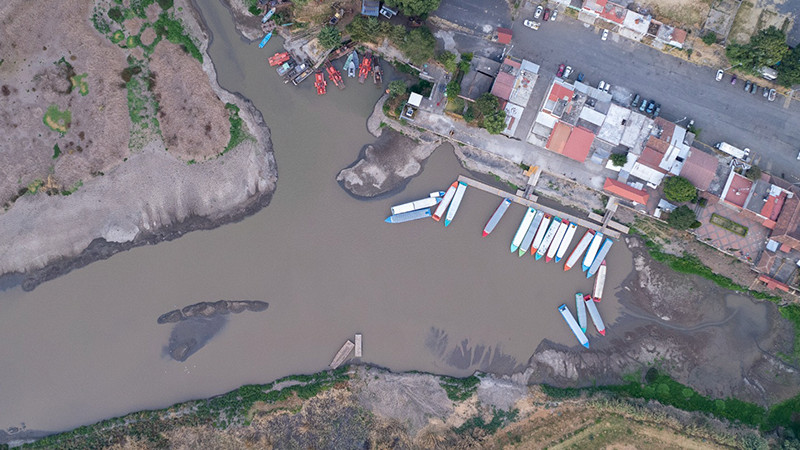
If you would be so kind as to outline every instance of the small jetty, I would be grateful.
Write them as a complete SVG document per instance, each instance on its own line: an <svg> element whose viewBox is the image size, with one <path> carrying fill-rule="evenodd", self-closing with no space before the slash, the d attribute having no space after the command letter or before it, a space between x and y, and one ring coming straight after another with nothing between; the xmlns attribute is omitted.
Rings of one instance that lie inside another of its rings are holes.
<svg viewBox="0 0 800 450"><path fill-rule="evenodd" d="M337 353L330 364L331 369L336 369L340 366L347 360L355 345L351 340L347 340Z"/></svg>
<svg viewBox="0 0 800 450"><path fill-rule="evenodd" d="M362 334L360 333L356 333L355 336L355 348L354 357L359 358L363 357L362 356Z"/></svg>

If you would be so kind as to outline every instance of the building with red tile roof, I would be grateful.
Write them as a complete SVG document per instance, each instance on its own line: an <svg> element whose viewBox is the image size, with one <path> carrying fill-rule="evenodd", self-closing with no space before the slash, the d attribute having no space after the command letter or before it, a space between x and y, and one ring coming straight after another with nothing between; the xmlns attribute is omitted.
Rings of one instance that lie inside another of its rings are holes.
<svg viewBox="0 0 800 450"><path fill-rule="evenodd" d="M697 188L703 191L707 191L715 177L717 169L719 165L719 160L715 156L695 148L692 148L688 158L686 160L680 173L681 176L687 179Z"/></svg>
<svg viewBox="0 0 800 450"><path fill-rule="evenodd" d="M546 144L546 148L558 154L562 154L571 133L571 126L559 121L554 127Z"/></svg>
<svg viewBox="0 0 800 450"><path fill-rule="evenodd" d="M579 162L585 162L591 149L591 146L594 140L594 134L590 131L580 126L576 126L572 130L567 141L562 153L563 155Z"/></svg>
<svg viewBox="0 0 800 450"><path fill-rule="evenodd" d="M499 98L507 101L509 98L515 84L516 76L502 71L498 73L491 90L492 94Z"/></svg>
<svg viewBox="0 0 800 450"><path fill-rule="evenodd" d="M583 10L594 14L599 16L603 11L607 3L607 0L585 0L582 7Z"/></svg>
<svg viewBox="0 0 800 450"><path fill-rule="evenodd" d="M628 200L637 204L646 205L649 199L649 194L643 190L635 188L619 181L607 178L604 184L603 189L607 192L623 199Z"/></svg>
<svg viewBox="0 0 800 450"><path fill-rule="evenodd" d="M496 30L497 34L497 42L503 44L508 44L512 41L513 31L507 28L498 27Z"/></svg>
<svg viewBox="0 0 800 450"><path fill-rule="evenodd" d="M791 249L800 250L800 197L799 199L796 191L791 197L787 196L784 204L778 216L777 221L770 238L782 244L781 251L788 251Z"/></svg>
<svg viewBox="0 0 800 450"><path fill-rule="evenodd" d="M600 14L600 17L608 21L618 24L623 24L627 11L627 9L620 5L612 2L607 2L607 3Z"/></svg>
<svg viewBox="0 0 800 450"><path fill-rule="evenodd" d="M722 194L722 199L726 202L739 208L743 208L747 200L754 182L741 175L731 171L727 182Z"/></svg>

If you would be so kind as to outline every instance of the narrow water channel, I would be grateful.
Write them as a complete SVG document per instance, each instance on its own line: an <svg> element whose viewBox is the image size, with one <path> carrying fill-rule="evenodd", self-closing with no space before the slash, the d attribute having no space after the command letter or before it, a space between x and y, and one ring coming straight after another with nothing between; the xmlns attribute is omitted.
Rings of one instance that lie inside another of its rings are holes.
<svg viewBox="0 0 800 450"><path fill-rule="evenodd" d="M445 189L462 170L448 145L436 150L421 175L395 197L363 202L348 196L334 181L339 170L352 162L362 146L373 139L365 129L366 118L380 93L373 85L348 82L346 90L330 89L325 97L317 97L309 80L298 89L282 83L265 59L279 49L279 40L272 40L265 50L241 41L225 8L216 0L198 1L214 37L211 52L222 86L250 98L263 113L272 132L279 173L278 189L270 206L239 223L186 235L174 241L131 250L44 284L29 294L15 289L0 293L0 430L24 424L28 429L60 430L141 409L163 407L176 402L223 393L246 383L264 383L292 373L310 373L325 369L340 345L358 331L364 334L364 361L400 371L412 369L464 376L478 369L505 372L524 365L542 339L578 346L556 309L559 304L573 301L575 291L589 292L592 284L579 269L564 273L562 267L509 254L509 243L525 211L515 204L491 236L481 239L481 229L501 199L469 189L457 217L447 229L432 220L393 225L383 223L390 205L425 196L432 190ZM221 300L262 300L271 304L266 311L227 315L222 329L184 363L173 360L164 352L173 326L155 322L162 313L194 303ZM609 256L609 280L600 310L610 328L606 339L613 338L618 305L613 292L631 270L631 255L623 245L616 245Z"/></svg>

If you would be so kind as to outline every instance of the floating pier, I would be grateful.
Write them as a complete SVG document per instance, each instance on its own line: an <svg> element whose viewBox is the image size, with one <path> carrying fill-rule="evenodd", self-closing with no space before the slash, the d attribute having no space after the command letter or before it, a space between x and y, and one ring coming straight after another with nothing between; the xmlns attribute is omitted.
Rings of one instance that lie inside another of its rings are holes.
<svg viewBox="0 0 800 450"><path fill-rule="evenodd" d="M355 351L354 355L357 359L358 358L362 357L362 334L358 333L356 334L355 335Z"/></svg>
<svg viewBox="0 0 800 450"><path fill-rule="evenodd" d="M511 201L527 207L531 207L551 215L559 217L563 220L565 219L582 227L601 231L607 236L617 239L621 236L619 231L613 230L605 227L601 224L593 222L584 218L580 218L564 212L537 203L538 197L532 194L533 201L510 193L462 175L458 175L458 181L466 184L471 187L505 198L509 198Z"/></svg>
<svg viewBox="0 0 800 450"><path fill-rule="evenodd" d="M355 345L351 340L347 340L338 352L330 364L331 369L335 369L342 365L348 358Z"/></svg>

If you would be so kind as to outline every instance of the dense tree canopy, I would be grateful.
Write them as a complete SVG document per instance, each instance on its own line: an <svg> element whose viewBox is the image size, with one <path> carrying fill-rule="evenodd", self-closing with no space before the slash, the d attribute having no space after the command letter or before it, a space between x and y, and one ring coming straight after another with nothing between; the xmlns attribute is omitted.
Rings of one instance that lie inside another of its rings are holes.
<svg viewBox="0 0 800 450"><path fill-rule="evenodd" d="M439 8L440 0L386 0L385 4L391 7L395 7L399 9L399 11L408 16L420 16L425 15Z"/></svg>
<svg viewBox="0 0 800 450"><path fill-rule="evenodd" d="M321 46L327 49L333 48L339 46L341 43L341 35L340 31L336 28L332 26L328 25L323 27L320 32L318 36L319 42Z"/></svg>
<svg viewBox="0 0 800 450"><path fill-rule="evenodd" d="M624 166L627 162L628 160L627 156L628 156L627 152L625 153L621 153L611 154L610 159L615 166L620 167Z"/></svg>
<svg viewBox="0 0 800 450"><path fill-rule="evenodd" d="M448 99L453 99L457 97L460 92L461 88L460 83L456 80L451 80L446 86L446 95Z"/></svg>
<svg viewBox="0 0 800 450"><path fill-rule="evenodd" d="M416 65L421 65L425 63L434 56L436 41L429 29L425 27L421 27L413 29L405 35L403 40L398 43L399 48L412 63Z"/></svg>
<svg viewBox="0 0 800 450"><path fill-rule="evenodd" d="M395 80L390 82L388 86L389 94L392 96L396 96L404 94L407 92L407 86L405 82L401 80Z"/></svg>
<svg viewBox="0 0 800 450"><path fill-rule="evenodd" d="M443 65L448 72L453 73L457 70L458 66L456 61L457 55L453 53L448 51L444 51L437 56L437 61Z"/></svg>
<svg viewBox="0 0 800 450"><path fill-rule="evenodd" d="M483 123L483 127L491 134L498 134L502 132L505 128L505 123L506 115L505 111L496 111L491 114L487 116L484 116Z"/></svg>
<svg viewBox="0 0 800 450"><path fill-rule="evenodd" d="M781 62L785 57L789 56L790 51L786 41L786 36L784 32L772 26L768 28L760 31L751 37L750 42L746 44L730 44L726 50L726 55L733 64L739 64L746 70L757 70L764 66L772 66Z"/></svg>
<svg viewBox="0 0 800 450"><path fill-rule="evenodd" d="M689 229L696 221L696 216L694 212L686 206L684 205L678 207L670 213L667 222L671 227L678 229Z"/></svg>
<svg viewBox="0 0 800 450"><path fill-rule="evenodd" d="M697 194L697 190L688 179L678 176L668 177L664 182L664 194L667 200L674 202L685 202L693 200Z"/></svg>
<svg viewBox="0 0 800 450"><path fill-rule="evenodd" d="M789 87L800 83L800 45L798 45L783 59L779 68L778 77L778 81L781 85Z"/></svg>
<svg viewBox="0 0 800 450"><path fill-rule="evenodd" d="M375 42L381 31L381 25L377 18L372 17L368 18L361 16L356 16L345 28L350 35L351 39L358 42Z"/></svg>
<svg viewBox="0 0 800 450"><path fill-rule="evenodd" d="M488 92L483 94L477 99L475 103L478 110L482 115L487 116L498 110L499 106L499 101L497 97Z"/></svg>

